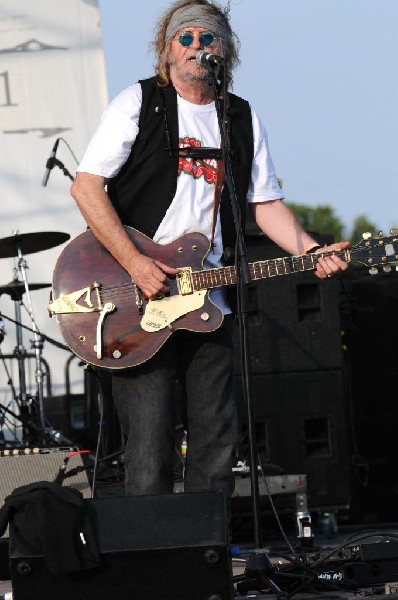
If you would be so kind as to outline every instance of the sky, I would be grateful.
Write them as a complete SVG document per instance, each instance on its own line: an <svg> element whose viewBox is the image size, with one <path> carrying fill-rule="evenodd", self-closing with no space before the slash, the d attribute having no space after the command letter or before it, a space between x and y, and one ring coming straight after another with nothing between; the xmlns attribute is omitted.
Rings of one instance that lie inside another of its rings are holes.
<svg viewBox="0 0 398 600"><path fill-rule="evenodd" d="M390 227L398 227L398 170L397 165L398 123L398 0L231 0L231 24L241 43L241 64L234 73L233 92L249 100L268 130L271 153L278 176L283 180L283 190L287 201L311 206L330 205L349 232L357 215L365 215L380 230L388 234ZM135 0L99 0L102 35L110 100L130 84L153 74L154 58L149 46L153 39L156 21L169 4L168 0L149 0L139 3Z"/></svg>

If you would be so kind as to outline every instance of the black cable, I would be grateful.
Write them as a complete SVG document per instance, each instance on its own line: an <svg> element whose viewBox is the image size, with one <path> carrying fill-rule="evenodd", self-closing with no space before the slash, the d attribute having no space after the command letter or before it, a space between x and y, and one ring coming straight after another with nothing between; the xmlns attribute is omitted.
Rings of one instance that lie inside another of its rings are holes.
<svg viewBox="0 0 398 600"><path fill-rule="evenodd" d="M100 446L102 438L103 425L104 411L104 397L102 383L99 375L95 369L94 375L98 388L98 396L97 394L99 409L99 426L97 438L97 443L94 457L94 461L92 479L92 492L91 497L94 498L95 494L95 490L97 474L99 454Z"/></svg>
<svg viewBox="0 0 398 600"><path fill-rule="evenodd" d="M62 137L60 137L59 140L64 142L65 146L66 145L75 161L78 166L79 162L74 153L71 147L67 141Z"/></svg>
<svg viewBox="0 0 398 600"><path fill-rule="evenodd" d="M309 565L305 564L295 552L293 556L282 553L268 553L269 556L278 557L288 561L291 565L303 571L300 582L296 581L284 590L286 598L290 598L304 590L308 592L320 594L324 599L330 596L319 591L318 588L314 588L312 584L316 581L317 586L326 587L336 591L347 592L347 587L334 582L321 579L318 579L319 573L316 569L326 563L333 555L338 553L345 548L357 543L362 540L374 537L379 537L387 540L390 539L398 541L398 533L387 533L383 531L373 530L366 532L359 532L350 536L341 544L331 549L318 560ZM276 576L277 574L279 585L284 578L286 584L293 577L301 576L298 574L274 570ZM234 583L238 583L247 580L247 576L240 575L233 578ZM249 556L254 553L253 552L241 553L241 556ZM333 599L340 597L333 595Z"/></svg>
<svg viewBox="0 0 398 600"><path fill-rule="evenodd" d="M21 323L10 317L5 315L4 313L0 313L3 318L12 323L18 325L22 328L34 334L38 333L42 340L50 342L53 345L61 349L66 350L71 353L73 352L69 347L65 345L38 331L36 331L30 327ZM24 304L24 308L26 308L25 306Z"/></svg>
<svg viewBox="0 0 398 600"><path fill-rule="evenodd" d="M69 455L67 455L64 459L62 464L56 476L54 477L53 482L56 483L61 484L61 486L65 478L65 476L67 465L69 461Z"/></svg>
<svg viewBox="0 0 398 600"><path fill-rule="evenodd" d="M318 560L311 565L316 567L322 565L326 561L332 556L345 548L350 545L371 537L382 537L387 539L389 538L398 540L398 534L382 532L377 530L364 533L360 532L348 537L342 544L338 546L333 548Z"/></svg>
<svg viewBox="0 0 398 600"><path fill-rule="evenodd" d="M272 496L265 473L264 473L261 461L259 451L258 453L258 463L267 494L274 516L280 532L286 544L292 553L295 558L299 560L299 557L288 539L281 522L274 502Z"/></svg>
<svg viewBox="0 0 398 600"><path fill-rule="evenodd" d="M318 560L311 564L310 570L313 570L325 564L333 555L338 553L345 548L362 540L373 537L380 537L386 539L390 538L398 541L398 534L384 532L375 530L370 532L362 533L363 532L356 533L346 539L343 544L333 548ZM313 574L313 578L316 578L318 585L322 585L327 584L334 589L343 591L347 588L332 582L318 579L318 573L316 570ZM303 573L303 579L301 585L289 594L289 598L302 589L308 589L307 586L311 585L312 580L306 582L306 577L309 573L307 572Z"/></svg>
<svg viewBox="0 0 398 600"><path fill-rule="evenodd" d="M17 397L16 390L9 370L2 351L0 346L0 357L4 367L7 377L7 385L9 385L10 386L13 397L13 398L16 402Z"/></svg>

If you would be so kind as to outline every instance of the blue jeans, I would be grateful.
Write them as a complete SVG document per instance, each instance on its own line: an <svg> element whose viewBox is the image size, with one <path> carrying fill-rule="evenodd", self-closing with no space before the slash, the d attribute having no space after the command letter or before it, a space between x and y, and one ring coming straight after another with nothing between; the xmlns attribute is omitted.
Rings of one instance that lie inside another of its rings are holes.
<svg viewBox="0 0 398 600"><path fill-rule="evenodd" d="M228 498L234 490L234 479L232 471L232 459L237 438L237 415L233 382L233 346L232 342L233 318L229 314L219 329L212 333L175 332L152 358L144 364L122 372L115 372L113 376L113 395L118 414L127 439L125 455L126 479L126 494L134 495L172 493L174 484L174 462L177 401L176 394L176 378L180 381L183 390L184 414L184 424L187 430L187 451L184 482L185 491L223 490Z"/></svg>

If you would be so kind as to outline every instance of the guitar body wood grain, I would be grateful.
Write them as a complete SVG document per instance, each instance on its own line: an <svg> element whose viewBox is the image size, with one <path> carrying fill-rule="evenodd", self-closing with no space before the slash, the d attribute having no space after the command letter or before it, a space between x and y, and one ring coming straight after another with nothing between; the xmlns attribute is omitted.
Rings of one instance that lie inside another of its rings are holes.
<svg viewBox="0 0 398 600"><path fill-rule="evenodd" d="M66 246L58 259L54 270L52 295L54 299L70 294L77 290L92 286L97 281L100 285L100 293L104 302L112 302L116 309L104 319L102 333L102 358L96 358L96 335L100 312L75 312L68 314L57 314L56 318L66 343L76 355L89 364L109 369L123 369L143 363L151 357L165 342L172 333L178 329L185 329L200 332L207 332L217 329L223 321L223 314L209 299L207 294L201 307L178 318L168 327L155 331L145 331L141 326L142 314L137 306L135 288L126 272L112 256L97 240L89 229L78 236ZM133 228L125 227L130 237L141 252L176 268L189 267L199 271L203 269L203 260L209 249L207 237L199 233L186 234L168 245L159 245ZM95 306L95 289L91 293L91 301ZM86 306L84 296L79 301L82 306ZM148 301L143 299L143 311Z"/></svg>

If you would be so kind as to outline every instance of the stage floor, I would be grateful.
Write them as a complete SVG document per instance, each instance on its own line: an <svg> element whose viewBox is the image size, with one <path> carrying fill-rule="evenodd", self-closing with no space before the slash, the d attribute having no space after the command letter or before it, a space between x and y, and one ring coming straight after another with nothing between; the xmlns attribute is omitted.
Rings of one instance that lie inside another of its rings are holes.
<svg viewBox="0 0 398 600"><path fill-rule="evenodd" d="M302 600L325 600L325 598L344 600L364 595L370 600L398 600L398 523L343 527L330 537L326 537L322 530L314 532L313 547L304 549L297 545L297 540L293 534L288 535L288 540L303 561L314 570L319 557L324 558L328 550L339 551L340 556L346 551L342 547L346 542L351 552L346 554L347 560L339 563L326 561L323 567L316 570L325 579L325 572L330 572L334 578L335 590L329 585L315 580L301 589L292 589L290 580L284 581L283 573L289 573L290 561L286 559L286 555L293 557L282 537L278 538L276 532L272 533L272 544L267 545L266 541L262 550L254 550L253 546L246 544L239 546L241 557L231 558L234 580L245 573L248 555L265 555L271 563L271 571L261 571L260 576L268 575L282 592L282 597L292 597ZM235 581L235 598L262 600L278 598L278 594L268 589L239 589ZM352 565L351 572L366 582L351 589L345 584L344 579L350 571L347 567L348 562ZM0 581L0 599L12 591L11 580ZM352 552L358 548L370 554L366 561L354 560ZM127 600L130 596L118 595L118 600ZM338 580L343 572L343 584ZM214 600L221 600L221 596L215 596ZM112 594L112 584L108 592ZM167 599L171 599L171 595L166 595ZM238 548L232 543L233 549ZM292 571L297 574L299 570ZM55 596L52 600L57 600Z"/></svg>

